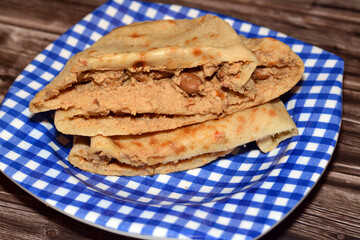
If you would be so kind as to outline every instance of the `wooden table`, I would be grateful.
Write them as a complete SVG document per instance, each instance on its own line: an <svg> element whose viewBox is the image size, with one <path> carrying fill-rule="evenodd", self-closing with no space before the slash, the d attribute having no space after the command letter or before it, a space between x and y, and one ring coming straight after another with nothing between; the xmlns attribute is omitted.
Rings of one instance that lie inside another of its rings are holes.
<svg viewBox="0 0 360 240"><path fill-rule="evenodd" d="M279 31L339 55L345 60L345 67L343 97L343 120L338 144L329 166L319 182L306 199L289 216L262 239L360 239L360 68L360 0L291 0L204 0L200 1L182 0L176 4L209 10L224 14ZM64 1L56 0L0 0L0 102L16 77L33 58L61 34L105 1L71 0ZM0 173L0 239L125 239L124 237L89 226L64 215L48 207L21 189L7 178L4 174ZM171 3L176 1L160 0L160 2Z"/></svg>

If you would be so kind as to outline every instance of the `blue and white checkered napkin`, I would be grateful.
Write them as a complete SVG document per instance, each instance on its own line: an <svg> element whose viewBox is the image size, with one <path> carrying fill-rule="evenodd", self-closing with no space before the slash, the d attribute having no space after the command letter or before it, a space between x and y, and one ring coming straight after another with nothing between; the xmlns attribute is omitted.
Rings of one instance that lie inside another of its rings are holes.
<svg viewBox="0 0 360 240"><path fill-rule="evenodd" d="M114 232L159 237L206 239L252 239L260 236L285 217L307 194L317 181L325 169L334 150L339 133L342 110L342 75L344 64L340 58L323 50L277 32L232 18L216 14L231 24L237 32L248 37L273 37L289 45L303 59L306 68L303 80L289 93L281 97L300 131L300 135L284 142L275 150L264 155L251 144L244 148L240 148L234 153L201 168L172 174L141 177L107 177L84 172L69 165L66 159L71 147L71 139L57 132L53 124L53 113L30 114L28 104L35 94L57 75L71 56L89 46L113 28L136 21L160 19L194 18L209 12L179 6L123 0L108 2L88 15L51 44L30 63L16 80L4 100L0 112L0 169L8 176L25 189L49 205L76 218Z"/></svg>

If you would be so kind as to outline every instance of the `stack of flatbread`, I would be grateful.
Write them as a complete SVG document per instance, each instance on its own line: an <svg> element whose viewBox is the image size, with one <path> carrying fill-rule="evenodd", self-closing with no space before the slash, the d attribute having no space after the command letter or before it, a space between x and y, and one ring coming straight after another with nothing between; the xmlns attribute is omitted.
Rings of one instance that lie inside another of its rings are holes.
<svg viewBox="0 0 360 240"><path fill-rule="evenodd" d="M303 62L288 46L272 38L248 39L238 35L229 24L215 16L208 15L191 20L164 20L136 23L117 28L85 50L72 57L58 76L53 79L30 103L30 111L36 113L55 109L55 126L61 133L74 135L74 144L68 158L71 163L78 168L98 174L126 176L162 174L185 170L201 166L231 152L236 147L256 140L262 152L272 151L282 141L298 133L297 128L278 97L291 89L300 79L304 70Z"/></svg>

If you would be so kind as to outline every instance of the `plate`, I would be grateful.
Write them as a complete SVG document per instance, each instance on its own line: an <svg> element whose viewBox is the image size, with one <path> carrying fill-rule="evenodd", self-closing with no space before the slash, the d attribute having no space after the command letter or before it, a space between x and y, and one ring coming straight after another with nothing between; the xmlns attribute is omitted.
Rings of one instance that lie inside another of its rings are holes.
<svg viewBox="0 0 360 240"><path fill-rule="evenodd" d="M51 44L30 63L14 82L3 102L0 111L0 168L4 174L41 201L67 215L97 227L121 234L144 238L244 239L253 239L261 236L286 217L309 192L318 180L328 164L336 144L340 127L342 111L342 77L344 62L337 56L316 47L269 29L226 16L213 13L230 23L237 32L248 37L273 37L289 45L304 60L305 70L303 79L288 93L281 97L287 109L300 131L300 135L281 143L279 147L267 154L263 154L252 144L237 148L235 152L201 168L171 174L142 177L107 177L81 171L68 163L67 158L73 139L57 132L53 124L53 113L30 114L28 105L33 96L59 73L68 59L74 54L88 47L102 36L116 27L138 21L161 19L195 18L211 12L181 6L123 0L125 1L109 1L88 15Z"/></svg>

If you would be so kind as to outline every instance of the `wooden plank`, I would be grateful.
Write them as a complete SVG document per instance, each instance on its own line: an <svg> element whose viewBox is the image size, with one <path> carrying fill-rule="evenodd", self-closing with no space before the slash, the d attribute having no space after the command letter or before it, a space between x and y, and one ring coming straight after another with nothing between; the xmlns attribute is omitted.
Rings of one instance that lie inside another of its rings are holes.
<svg viewBox="0 0 360 240"><path fill-rule="evenodd" d="M343 88L346 89L356 91L360 91L360 81L358 80L360 76L360 74L358 73L353 73L348 70L348 64L347 66L348 61L346 62L345 63L345 72L346 76L344 78L343 84ZM360 61L356 61L359 63L357 65L359 66L360 65ZM355 63L354 65L354 71L355 69Z"/></svg>
<svg viewBox="0 0 360 240"><path fill-rule="evenodd" d="M4 96L14 80L33 59L41 51L50 43L54 41L59 35L39 31L0 23L0 62L0 102L2 102Z"/></svg>
<svg viewBox="0 0 360 240"><path fill-rule="evenodd" d="M317 0L313 3L320 6L323 6L329 8L329 7L338 9L339 10L345 9L348 10L355 11L359 11L360 9L360 5L358 0L348 0L344 1L334 0Z"/></svg>
<svg viewBox="0 0 360 240"><path fill-rule="evenodd" d="M342 185L334 184L333 180L337 179L341 181L343 177L338 174L333 174L329 170L305 200L297 209L294 213L290 214L286 220L280 224L266 236L261 240L270 239L330 239L336 239L342 235L348 239L355 239L360 238L359 221L359 215L360 207L358 203L360 200L360 196L359 192L354 192L353 189L347 188ZM353 179L359 188L359 178Z"/></svg>
<svg viewBox="0 0 360 240"><path fill-rule="evenodd" d="M360 119L360 113L359 109L360 99L360 92L355 91L351 90L343 89L343 100L344 104L343 109L343 115L344 119L351 121L353 121L359 123Z"/></svg>
<svg viewBox="0 0 360 240"><path fill-rule="evenodd" d="M54 41L60 35L56 34L47 33L35 30L0 23L1 48L0 50L4 54L1 54L2 58L0 58L0 76L16 77L23 68L38 54L50 43Z"/></svg>
<svg viewBox="0 0 360 240"><path fill-rule="evenodd" d="M41 51L51 42L52 42L59 37L59 34L46 33L46 32L34 30L35 29L29 29L22 27L0 23L0 28L1 44L2 48L7 49L10 51L19 53L20 52L24 54L30 55L33 57L37 55Z"/></svg>
<svg viewBox="0 0 360 240"><path fill-rule="evenodd" d="M273 0L270 1L264 0L251 1L247 0L226 0L219 2L220 1L206 0L194 2L190 0L181 0L176 2L176 4L208 10L212 10L224 12L225 11L227 15L236 13L245 16L255 15L256 19L266 18L267 16L272 15L275 17L283 14L287 12L289 16L299 13L306 15L318 16L335 19L342 21L353 22L358 23L360 20L357 13L352 10L349 10L345 8L339 9L333 7L333 6L322 4L318 4L314 1L307 0L299 1ZM160 0L159 2L172 4L174 1L168 0ZM360 8L360 2L354 2L353 4ZM284 18L282 22L290 20Z"/></svg>
<svg viewBox="0 0 360 240"><path fill-rule="evenodd" d="M28 212L23 209L17 209L16 206L9 205L5 206L0 206L0 229L2 229L0 237L1 240L16 239L35 239L33 240L42 239L67 239L71 240L80 239L100 239L100 232L105 239L109 239L117 237L115 234L111 234L104 231L98 230L98 234L94 229L90 232L84 232L85 228L89 230L89 227L83 224L60 214L49 208L47 213L42 213Z"/></svg>
<svg viewBox="0 0 360 240"><path fill-rule="evenodd" d="M342 184L335 184L335 181L340 181L344 179L348 179L348 176L339 176L342 174L335 174L328 170L328 176L326 176L327 184L322 184L311 203L304 210L304 215L312 222L324 222L316 227L324 233L330 233L334 235L341 233L347 235L360 237L359 220L359 215L358 215L360 208L357 203L360 201L359 192L346 187ZM359 186L359 183L354 182L355 186ZM354 181L359 180L358 176ZM342 203L348 203L346 206Z"/></svg>
<svg viewBox="0 0 360 240"><path fill-rule="evenodd" d="M1 0L0 17L0 22L6 23L11 25L15 25L33 29L41 30L41 31L60 34L65 31L92 11L98 6L105 2L105 0L73 2L75 1L48 1L34 0L30 1L12 0Z"/></svg>

